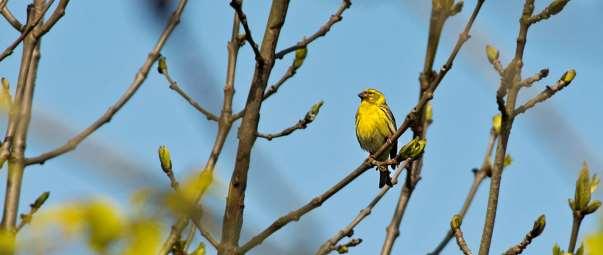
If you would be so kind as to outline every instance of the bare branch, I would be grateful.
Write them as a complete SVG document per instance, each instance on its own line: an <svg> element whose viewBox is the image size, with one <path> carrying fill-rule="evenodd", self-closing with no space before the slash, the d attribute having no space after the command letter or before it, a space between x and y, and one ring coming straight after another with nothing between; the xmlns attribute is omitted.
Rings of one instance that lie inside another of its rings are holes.
<svg viewBox="0 0 603 255"><path fill-rule="evenodd" d="M470 255L472 254L470 249L467 244L463 236L463 232L462 232L460 227L461 225L461 220L459 215L456 215L452 218L451 223L451 228L454 233L457 243L461 251L466 255Z"/></svg>
<svg viewBox="0 0 603 255"><path fill-rule="evenodd" d="M205 115L208 120L217 121L219 120L218 116L217 116L204 108L181 88L177 83L177 82L173 80L168 71L167 66L164 68L160 68L159 71L166 79L170 85L169 88L175 91L183 98L192 106L198 111L204 115ZM160 63L165 63L164 57L160 57Z"/></svg>
<svg viewBox="0 0 603 255"><path fill-rule="evenodd" d="M42 164L47 160L51 159L73 150L86 138L102 126L110 121L111 119L128 101L140 87L146 79L153 64L156 62L160 55L161 50L174 29L180 21L181 15L188 0L180 0L177 7L163 31L157 42L140 69L135 76L134 80L128 88L115 104L114 104L98 119L88 127L72 138L65 144L55 149L35 157L29 158L25 160L25 165L38 164Z"/></svg>
<svg viewBox="0 0 603 255"><path fill-rule="evenodd" d="M286 55L297 50L298 49L306 47L311 43L317 39L325 35L329 32L333 25L342 20L342 15L346 9L347 9L352 5L351 0L342 0L342 4L336 12L336 13L331 16L327 22L320 27L321 28L309 37L305 38L300 41L295 45L282 50L276 53L275 57L278 59L282 59Z"/></svg>
<svg viewBox="0 0 603 255"><path fill-rule="evenodd" d="M359 238L354 238L356 239L352 239L346 243L345 244L337 245L337 247L335 247L335 250L340 254L344 254L349 252L349 248L357 246L362 243L363 240Z"/></svg>
<svg viewBox="0 0 603 255"><path fill-rule="evenodd" d="M532 240L540 235L544 230L546 222L545 221L545 217L546 216L542 215L534 222L534 224L531 230L526 235L522 241L518 244L508 249L504 254L505 255L517 255L522 253L532 241Z"/></svg>
<svg viewBox="0 0 603 255"><path fill-rule="evenodd" d="M242 24L245 31L245 38L248 42L252 48L255 56L256 61L259 65L263 65L265 61L263 57L260 52L258 45L253 39L251 30L248 24L246 16L242 9L242 0L231 0L230 4L231 6L235 11L236 12L241 24Z"/></svg>
<svg viewBox="0 0 603 255"><path fill-rule="evenodd" d="M381 199L392 187L385 185L367 206L359 212L357 216L353 219L351 223L339 231L332 237L324 243L320 247L316 254L325 255L334 250L337 250L337 243L345 237L351 237L353 234L353 229L363 221L367 217L371 214L373 208L378 204ZM398 177L406 167L411 160L405 160L398 166L395 172L392 177L392 184L395 185L398 183Z"/></svg>
<svg viewBox="0 0 603 255"><path fill-rule="evenodd" d="M69 0L60 0L59 4L58 5L55 9L52 14L47 21L45 21L39 33L44 34L48 32L64 15L65 14L65 10L69 2ZM50 6L51 3L47 4Z"/></svg>
<svg viewBox="0 0 603 255"><path fill-rule="evenodd" d="M263 134L258 132L257 135L259 137L269 140L269 141L275 138L286 136L292 133L297 130L304 129L306 128L308 124L312 123L318 115L320 107L323 105L323 100L318 103L313 105L303 118L299 120L296 124L281 131L277 133L271 134Z"/></svg>
<svg viewBox="0 0 603 255"><path fill-rule="evenodd" d="M46 5L42 11L42 14L35 19L32 24L27 24L20 36L0 54L0 62L13 53L14 49L32 32L33 32L35 27L39 24L40 24L43 19L44 15L48 10L54 1L55 0L50 0L48 4ZM41 35L36 35L34 36L38 37Z"/></svg>
<svg viewBox="0 0 603 255"><path fill-rule="evenodd" d="M561 79L551 86L546 86L545 90L542 91L538 94L517 108L514 112L515 116L524 112L533 107L537 104L542 102L548 99L561 90L568 86L572 82L567 82Z"/></svg>
<svg viewBox="0 0 603 255"><path fill-rule="evenodd" d="M23 25L19 21L11 12L6 5L7 5L8 1L9 0L2 0L2 2L0 2L0 11L1 13L9 24L18 31L22 31L23 29Z"/></svg>
<svg viewBox="0 0 603 255"><path fill-rule="evenodd" d="M529 23L532 24L536 23L543 20L550 18L552 16L557 14L561 12L565 6L569 1L570 0L554 0L544 9L539 13L529 18Z"/></svg>
<svg viewBox="0 0 603 255"><path fill-rule="evenodd" d="M540 70L539 72L523 80L519 83L519 86L524 87L531 87L535 82L539 81L544 78L548 76L549 72L549 70L545 68L545 69Z"/></svg>

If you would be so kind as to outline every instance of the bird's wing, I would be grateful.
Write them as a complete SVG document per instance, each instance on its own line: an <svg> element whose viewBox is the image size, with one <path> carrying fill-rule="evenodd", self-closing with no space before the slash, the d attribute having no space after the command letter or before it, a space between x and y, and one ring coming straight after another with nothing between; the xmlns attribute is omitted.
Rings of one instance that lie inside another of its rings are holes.
<svg viewBox="0 0 603 255"><path fill-rule="evenodd" d="M390 132L390 135L392 135L397 131L395 118L387 104L386 103L383 107L389 121L388 122L388 128ZM390 158L395 158L395 157L397 153L397 139L395 139L390 149Z"/></svg>

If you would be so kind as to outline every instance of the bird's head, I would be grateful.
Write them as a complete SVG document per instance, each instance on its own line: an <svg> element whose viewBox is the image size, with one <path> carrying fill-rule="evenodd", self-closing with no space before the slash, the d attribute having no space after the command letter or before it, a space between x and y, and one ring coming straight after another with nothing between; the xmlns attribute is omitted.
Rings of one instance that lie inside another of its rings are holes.
<svg viewBox="0 0 603 255"><path fill-rule="evenodd" d="M373 104L380 105L386 104L386 100L384 94L377 90L372 88L370 88L365 90L358 94L358 97L362 100L360 101L369 103Z"/></svg>

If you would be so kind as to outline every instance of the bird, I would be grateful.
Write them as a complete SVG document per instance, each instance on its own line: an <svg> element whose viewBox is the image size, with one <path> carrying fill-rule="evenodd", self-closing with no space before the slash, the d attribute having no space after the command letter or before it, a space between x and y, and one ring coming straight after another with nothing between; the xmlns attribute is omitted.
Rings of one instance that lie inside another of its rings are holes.
<svg viewBox="0 0 603 255"><path fill-rule="evenodd" d="M373 88L369 88L357 94L361 101L356 113L355 120L356 136L361 148L369 153L369 157L373 157L376 161L384 161L390 158L395 158L397 153L397 140L393 141L389 150L389 154L383 153L378 157L374 157L376 152L391 138L396 131L396 124L395 119L386 101L384 94ZM391 178L387 166L378 166L377 169L380 172L379 189L385 185L392 186ZM391 168L396 168L393 164Z"/></svg>

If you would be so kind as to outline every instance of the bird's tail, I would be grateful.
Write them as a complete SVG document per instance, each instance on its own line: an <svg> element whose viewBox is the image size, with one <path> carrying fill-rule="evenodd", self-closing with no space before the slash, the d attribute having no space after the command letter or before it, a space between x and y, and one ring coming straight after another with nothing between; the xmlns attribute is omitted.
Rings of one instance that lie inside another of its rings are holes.
<svg viewBox="0 0 603 255"><path fill-rule="evenodd" d="M389 185L387 186L391 187L393 186L391 179L389 169L388 171L387 167L378 167L377 171L378 170L380 175L379 184L379 188L381 188L385 185Z"/></svg>

